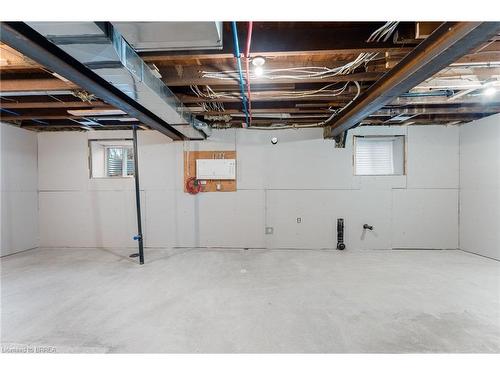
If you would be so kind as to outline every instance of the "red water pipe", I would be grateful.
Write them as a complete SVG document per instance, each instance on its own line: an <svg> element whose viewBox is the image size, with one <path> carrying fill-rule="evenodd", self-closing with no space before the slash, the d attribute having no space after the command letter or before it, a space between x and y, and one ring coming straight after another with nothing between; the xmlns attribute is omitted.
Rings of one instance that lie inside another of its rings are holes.
<svg viewBox="0 0 500 375"><path fill-rule="evenodd" d="M251 41L252 35L253 23L251 20L248 24L247 37L246 46L244 54L246 63L246 77L247 89L248 103L249 125L251 125L252 118L251 103L251 98L250 75L250 68L249 70L250 54Z"/></svg>

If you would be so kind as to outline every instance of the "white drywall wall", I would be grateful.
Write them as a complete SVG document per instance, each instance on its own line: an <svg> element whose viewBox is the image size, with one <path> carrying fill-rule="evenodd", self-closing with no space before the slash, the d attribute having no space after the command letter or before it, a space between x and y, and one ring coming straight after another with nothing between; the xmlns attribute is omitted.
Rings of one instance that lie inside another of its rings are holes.
<svg viewBox="0 0 500 375"><path fill-rule="evenodd" d="M497 259L500 259L500 113L460 126L460 245L461 249Z"/></svg>
<svg viewBox="0 0 500 375"><path fill-rule="evenodd" d="M36 133L18 128L8 124L0 123L0 140L1 146L0 150L1 180L1 224L0 255L2 256L37 247L39 234L38 228L37 157L37 137Z"/></svg>
<svg viewBox="0 0 500 375"><path fill-rule="evenodd" d="M336 218L345 217L346 244L351 249L384 248L458 248L457 218L458 194L458 127L428 126L408 127L362 127L351 131L345 149L336 148L333 141L323 140L320 128L282 131L230 130L216 131L206 142L173 142L155 131L139 131L139 157L145 245L151 247L191 246L269 248L334 248L336 244ZM42 246L98 246L111 247L136 246L131 237L135 234L135 205L132 179L89 179L88 162L88 139L130 138L131 131L78 133L39 133L40 236ZM205 193L194 196L183 193L183 150L237 150L238 191L231 193ZM353 176L352 137L354 135L407 135L407 175L387 177ZM363 223L374 225L374 232L362 231ZM274 228L274 234L265 234L265 226ZM278 145L272 145L270 139L278 136ZM432 179L424 172L431 169Z"/></svg>

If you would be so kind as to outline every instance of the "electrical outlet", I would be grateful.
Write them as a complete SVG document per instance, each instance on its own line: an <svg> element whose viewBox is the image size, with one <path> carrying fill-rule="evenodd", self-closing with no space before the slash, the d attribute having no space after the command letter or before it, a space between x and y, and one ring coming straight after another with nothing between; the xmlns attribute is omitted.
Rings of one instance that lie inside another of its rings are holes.
<svg viewBox="0 0 500 375"><path fill-rule="evenodd" d="M300 218L302 217L297 217L296 219L297 223L299 223L300 224L302 219Z"/></svg>
<svg viewBox="0 0 500 375"><path fill-rule="evenodd" d="M266 227L265 230L265 234L273 234L273 227Z"/></svg>

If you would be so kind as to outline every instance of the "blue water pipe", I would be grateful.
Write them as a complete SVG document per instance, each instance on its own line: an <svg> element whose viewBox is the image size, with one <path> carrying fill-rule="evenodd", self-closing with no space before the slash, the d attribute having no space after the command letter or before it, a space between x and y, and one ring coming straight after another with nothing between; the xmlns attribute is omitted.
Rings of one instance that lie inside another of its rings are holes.
<svg viewBox="0 0 500 375"><path fill-rule="evenodd" d="M247 98L245 94L243 81L243 77L242 70L240 54L238 38L237 26L235 21L232 21L233 45L234 43L234 54L237 59L237 63L239 76L239 82L242 99L245 116L246 128L249 124L249 118L247 106Z"/></svg>

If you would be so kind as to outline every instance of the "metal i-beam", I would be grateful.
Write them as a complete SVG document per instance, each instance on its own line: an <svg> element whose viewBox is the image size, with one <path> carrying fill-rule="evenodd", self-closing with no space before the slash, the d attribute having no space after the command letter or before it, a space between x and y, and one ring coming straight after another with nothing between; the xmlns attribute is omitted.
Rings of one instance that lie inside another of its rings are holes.
<svg viewBox="0 0 500 375"><path fill-rule="evenodd" d="M394 67L354 101L351 105L330 121L324 129L324 138L334 138L356 125L361 121L392 101L400 95L406 92L452 63L475 47L493 37L500 31L500 22L445 22Z"/></svg>
<svg viewBox="0 0 500 375"><path fill-rule="evenodd" d="M104 80L95 73L44 38L22 22L0 22L0 32L1 40L24 55L60 75L69 79L83 89L95 95L106 102L122 110L131 116L174 140L181 140L185 138L182 134L148 110Z"/></svg>

